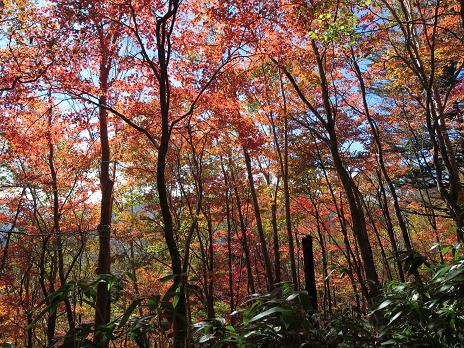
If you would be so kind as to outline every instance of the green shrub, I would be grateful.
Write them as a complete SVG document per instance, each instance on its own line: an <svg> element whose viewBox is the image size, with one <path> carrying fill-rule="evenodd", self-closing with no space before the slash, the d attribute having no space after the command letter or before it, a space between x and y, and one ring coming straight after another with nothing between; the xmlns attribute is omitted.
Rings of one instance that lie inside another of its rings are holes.
<svg viewBox="0 0 464 348"><path fill-rule="evenodd" d="M392 282L385 287L383 300L377 310L382 311L386 320L386 323L380 335L381 344L385 346L390 345L408 347L457 347L464 346L464 259L457 257L458 246L453 247L454 261L450 264L430 266L433 275L430 280L421 285L408 282L404 283Z"/></svg>

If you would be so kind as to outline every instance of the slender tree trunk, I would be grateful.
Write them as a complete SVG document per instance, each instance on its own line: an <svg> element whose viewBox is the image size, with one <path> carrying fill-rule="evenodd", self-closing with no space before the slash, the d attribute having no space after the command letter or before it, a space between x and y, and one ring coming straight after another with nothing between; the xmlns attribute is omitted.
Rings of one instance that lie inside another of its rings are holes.
<svg viewBox="0 0 464 348"><path fill-rule="evenodd" d="M169 250L174 278L174 286L179 289L178 292L179 299L174 314L174 340L173 342L174 348L183 348L186 344L185 338L187 333L186 308L185 290L182 277L182 265L179 251L174 236L174 228L170 210L167 190L165 173L167 154L169 146L169 139L170 135L168 121L167 105L165 100L162 104L162 114L163 116L161 141L158 153L157 170L157 176L156 180L160 206L164 225L164 232L165 240Z"/></svg>
<svg viewBox="0 0 464 348"><path fill-rule="evenodd" d="M66 284L66 277L64 267L64 262L63 245L60 226L60 222L61 218L59 201L57 172L55 166L55 151L51 133L51 129L53 121L52 110L50 108L48 122L49 131L47 136L49 151L49 155L48 162L50 170L53 195L53 237L55 241L55 246L58 258L58 272L61 288ZM70 333L74 331L74 317L70 301L68 297L65 297L64 301L66 314L68 323Z"/></svg>
<svg viewBox="0 0 464 348"><path fill-rule="evenodd" d="M163 68L161 73L163 76L160 80L159 92L160 98L160 107L162 119L161 130L161 138L158 151L157 167L156 172L156 181L160 205L162 216L165 240L170 254L173 273L174 275L174 285L178 290L179 299L175 309L173 326L174 330L174 335L173 344L174 348L183 348L186 344L187 325L186 314L186 303L184 281L182 274L182 265L179 250L174 235L174 229L172 217L170 210L166 182L165 170L170 138L169 121L168 83L167 70L164 53L158 52L160 64Z"/></svg>
<svg viewBox="0 0 464 348"><path fill-rule="evenodd" d="M445 103L448 96L441 96L436 83L436 76L438 71L437 56L437 32L439 11L437 2L434 16L427 20L422 15L420 20L412 20L416 17L412 12L411 6L401 0L399 8L393 7L388 1L384 0L383 3L390 12L395 21L398 25L399 31L404 37L404 42L406 49L406 59L412 62L409 66L411 71L416 77L421 90L422 104L425 112L426 124L432 146L432 156L437 188L443 200L447 204L450 214L455 222L457 229L457 240L464 240L464 216L463 201L464 197L461 180L461 176L456 158L456 154L450 139L445 118ZM427 26L431 35L425 35L425 40L418 40L417 25ZM424 63L421 52L424 47L430 50L429 56L430 62ZM448 86L446 95L452 91L453 86ZM445 168L447 173L442 172Z"/></svg>
<svg viewBox="0 0 464 348"><path fill-rule="evenodd" d="M207 252L208 256L207 261L207 291L206 295L207 307L207 314L209 319L215 318L214 299L214 249L213 230L211 216L209 211L207 214L204 214L207 220L208 240L208 248Z"/></svg>
<svg viewBox="0 0 464 348"><path fill-rule="evenodd" d="M232 252L232 231L231 220L230 197L230 190L228 176L226 170L225 171L222 155L221 158L221 167L224 180L225 188L225 196L226 212L227 234L228 265L229 299L230 313L234 312L235 309L234 302L233 273ZM235 317L231 316L231 323L234 324L234 318Z"/></svg>
<svg viewBox="0 0 464 348"><path fill-rule="evenodd" d="M275 282L280 284L281 280L281 274L280 267L281 269L280 259L279 240L278 236L277 215L277 206L275 200L272 204L271 208L271 212L272 216L271 216L273 231L273 243L275 274Z"/></svg>
<svg viewBox="0 0 464 348"><path fill-rule="evenodd" d="M406 249L411 255L413 251L412 245L404 218L402 214L396 189L390 177L385 164L382 144L381 142L379 129L376 122L371 115L367 99L367 94L363 76L360 68L357 62L353 49L351 49L352 58L353 64L359 83L363 102L364 112L368 121L376 145L377 153L377 160L384 178L393 200L393 205L398 224L405 244ZM417 282L421 284L421 279L418 272L414 270L414 275ZM402 269L399 273L401 278ZM380 175L378 180L381 180Z"/></svg>
<svg viewBox="0 0 464 348"><path fill-rule="evenodd" d="M397 243L394 230L393 224L390 216L388 203L386 193L382 181L381 174L378 172L377 174L379 182L380 188L380 193L381 197L379 197L379 202L382 209L386 226L387 231L391 245L393 250L393 254L396 262L399 276L401 282L405 282L405 277L399 255Z"/></svg>
<svg viewBox="0 0 464 348"><path fill-rule="evenodd" d="M260 240L262 255L264 263L267 280L268 288L271 289L274 283L273 279L272 266L268 252L266 240L262 223L259 204L255 188L251 165L251 160L247 150L243 148L248 179L252 200L255 216L258 234Z"/></svg>
<svg viewBox="0 0 464 348"><path fill-rule="evenodd" d="M101 60L100 65L100 76L99 81L100 85L99 110L100 153L100 187L101 191L100 220L97 228L99 236L99 249L97 265L97 274L99 277L111 274L110 243L111 226L112 218L113 192L113 182L110 172L110 165L111 157L108 133L108 110L103 106L107 105L108 83L109 75L111 67L111 61L109 57L108 44L103 37L102 29L100 29ZM97 286L95 313L95 327L96 333L94 338L94 342L103 348L108 347L109 343L102 332L98 329L109 323L111 312L111 300L107 282L99 282Z"/></svg>
<svg viewBox="0 0 464 348"><path fill-rule="evenodd" d="M339 151L339 146L336 133L336 110L333 109L326 73L324 67L324 62L319 52L316 42L311 39L311 45L317 62L322 99L325 113L325 117L309 102L291 74L284 68L284 72L302 101L315 116L326 130L327 136L322 138L328 146L334 163L335 170L345 192L348 202L350 210L353 232L359 244L365 272L369 288L368 298L371 306L375 305L373 300L379 293L379 281L377 272L375 268L373 253L366 229L365 217L360 203L356 196L354 186L355 184L352 179L344 164Z"/></svg>
<svg viewBox="0 0 464 348"><path fill-rule="evenodd" d="M19 215L20 215L21 211L23 198L26 192L26 187L24 187L21 193L16 211L13 221L10 227L7 232L7 235L4 247L3 246L3 251L2 258L0 266L0 274L4 272L8 255L9 245L12 232L15 230Z"/></svg>
<svg viewBox="0 0 464 348"><path fill-rule="evenodd" d="M360 192L357 194L359 195L359 199L362 203L364 207L367 216L370 222L373 231L378 243L382 258L384 264L384 268L387 274L387 278L389 281L393 280L392 272L387 257L384 246L383 246L379 231L371 214L363 197L362 197Z"/></svg>
<svg viewBox="0 0 464 348"><path fill-rule="evenodd" d="M34 334L33 329L33 319L32 314L28 313L27 314L27 338L26 347L29 348L33 348L33 338Z"/></svg>
<svg viewBox="0 0 464 348"><path fill-rule="evenodd" d="M232 162L229 157L229 162L231 173L235 198L236 198L236 203L239 220L241 235L241 241L245 255L245 264L247 271L247 275L248 287L251 292L255 293L254 279L252 271L251 262L250 251L248 243L248 240L246 232L246 228L242 210L241 202L234 173Z"/></svg>
<svg viewBox="0 0 464 348"><path fill-rule="evenodd" d="M51 236L46 236L42 242L39 263L39 273L38 282L42 291L43 295L45 299L45 305L50 306L51 304L49 296L49 293L54 291L54 280L51 284L49 290L45 282L46 278L45 261L46 263L47 246ZM56 312L50 311L48 314L46 332L47 342L49 345L53 344L54 339L55 335L56 323Z"/></svg>
<svg viewBox="0 0 464 348"><path fill-rule="evenodd" d="M295 258L295 251L294 240L292 230L290 195L289 185L288 162L288 121L286 97L281 76L279 74L281 91L283 101L284 121L284 139L283 154L280 147L277 134L277 130L272 115L270 115L271 126L279 160L280 167L283 181L283 185L285 208L285 212L287 233L291 271L293 285L295 289L298 287L298 276Z"/></svg>
<svg viewBox="0 0 464 348"><path fill-rule="evenodd" d="M368 300L370 301L370 305L373 305L372 299L379 294L379 281L374 261L373 253L366 229L364 214L356 199L353 187L354 184L349 174L345 168L338 152L338 146L335 144L331 144L331 151L335 167L345 192L348 203L350 209L352 228L358 242L369 289ZM335 137L335 133L331 136Z"/></svg>
<svg viewBox="0 0 464 348"><path fill-rule="evenodd" d="M328 272L328 269L327 254L325 242L320 229L319 222L317 227L318 231L318 234L323 255L323 265L324 287L324 300L326 304L327 306L328 304L328 312L332 314L332 297L330 291L330 280Z"/></svg>
<svg viewBox="0 0 464 348"><path fill-rule="evenodd" d="M157 58L159 65L159 71L155 71L156 73L158 82L159 108L161 115L161 136L158 149L158 153L156 173L156 183L164 230L164 235L170 256L174 278L174 286L178 291L178 302L174 310L173 335L173 348L182 348L186 346L186 339L188 332L188 327L186 309L185 284L186 280L182 272L182 263L175 237L174 231L174 227L169 205L168 192L166 184L166 165L171 133L169 117L170 103L170 84L168 71L168 67L170 56L170 36L172 32L169 29L167 22L169 19L174 23L177 11L180 2L173 0L168 2L169 7L168 12L157 20L156 32L157 46Z"/></svg>
<svg viewBox="0 0 464 348"><path fill-rule="evenodd" d="M357 276L359 284L360 284L363 295L367 297L368 295L368 291L361 268L357 260L353 251L348 237L348 233L345 219L343 211L343 203L340 197L340 209L331 183L328 177L326 168L324 163L322 159L321 153L318 145L315 140L316 153L320 162L320 165L323 172L324 178L329 190L332 201L336 209L338 219L341 231L343 235L346 252L346 257L349 267L349 276L352 283L353 289L357 299L358 309L360 309L359 303L360 303L356 285L354 282L353 269ZM324 228L326 226L323 224ZM335 307L335 300L334 305Z"/></svg>
<svg viewBox="0 0 464 348"><path fill-rule="evenodd" d="M433 230L435 234L436 241L440 246L441 242L437 229L437 225L435 209L434 209L432 201L430 196L429 191L426 187L425 189L425 194L426 192L427 201L425 198L423 194L421 189L419 189L419 192L423 203L430 212L427 216L431 227ZM441 248L439 248L439 252L440 260L443 264L445 262L443 253Z"/></svg>
<svg viewBox="0 0 464 348"><path fill-rule="evenodd" d="M328 273L328 264L326 247L323 234L321 230L321 226L319 210L313 197L311 197L311 202L313 206L315 213L316 223L316 227L318 238L319 243L321 248L322 256L323 269L324 283L324 310L327 303L330 314L332 311L332 302L330 290L330 279Z"/></svg>

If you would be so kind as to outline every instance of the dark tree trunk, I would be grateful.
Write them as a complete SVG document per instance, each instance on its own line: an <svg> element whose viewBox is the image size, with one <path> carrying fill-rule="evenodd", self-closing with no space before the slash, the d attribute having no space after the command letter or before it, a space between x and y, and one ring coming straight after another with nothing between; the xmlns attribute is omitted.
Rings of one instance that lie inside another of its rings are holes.
<svg viewBox="0 0 464 348"><path fill-rule="evenodd" d="M48 162L50 171L53 194L53 229L52 233L54 234L55 247L58 258L58 272L61 288L66 284L66 277L64 267L64 263L63 244L61 236L60 222L61 218L58 189L57 172L55 166L55 150L52 138L51 131L53 120L52 109L50 109L49 114L48 123L49 131L47 135L48 141L49 153ZM69 331L74 332L74 317L70 301L68 297L65 297L64 301L66 314L68 322ZM52 314L56 316L56 313Z"/></svg>
<svg viewBox="0 0 464 348"><path fill-rule="evenodd" d="M272 115L269 116L275 145L277 151L281 173L283 179L283 183L285 207L285 212L287 233L289 252L292 280L295 290L298 286L298 276L295 258L295 252L294 239L292 231L291 211L290 200L290 192L288 183L289 179L288 174L288 124L286 102L285 94L283 88L282 79L280 79L281 85L281 90L283 98L284 114L284 145L283 154L278 140L277 128L275 125L274 120Z"/></svg>
<svg viewBox="0 0 464 348"><path fill-rule="evenodd" d="M223 160L221 155L221 167L224 179L225 189L226 218L227 228L227 239L228 261L228 267L229 297L230 313L234 312L234 299L233 276L232 249L232 225L231 227L230 190L228 176L224 166ZM231 319L231 323L234 324L234 318L232 315Z"/></svg>
<svg viewBox="0 0 464 348"><path fill-rule="evenodd" d="M380 187L379 200L380 205L383 212L385 222L387 231L392 248L394 257L396 262L400 281L404 282L405 278L401 262L399 257L399 253L395 235L393 224L390 216L387 198L385 190L382 181L381 175L379 172L377 173Z"/></svg>
<svg viewBox="0 0 464 348"><path fill-rule="evenodd" d="M254 279L252 271L251 263L250 248L249 250L248 240L246 232L246 228L242 210L241 202L236 182L235 181L235 177L232 164L229 157L229 162L233 184L234 194L236 199L236 203L239 220L241 235L241 241L245 255L245 264L247 271L247 275L248 287L251 292L255 293Z"/></svg>
<svg viewBox="0 0 464 348"><path fill-rule="evenodd" d="M393 205L395 213L406 248L409 253L412 253L412 245L406 223L401 211L398 197L395 186L386 169L383 153L384 153L380 137L380 132L376 122L371 115L367 99L367 95L366 88L360 67L357 62L353 48L351 50L353 65L359 82L363 102L364 112L369 123L376 146L378 163L393 200ZM414 276L417 282L421 284L421 279L418 272L414 270ZM399 264L400 277L404 279L403 270L402 272L401 264ZM383 188L383 184L381 183L384 196L386 191ZM380 183L382 179L382 176L378 175ZM397 249L395 252L397 258L398 256Z"/></svg>
<svg viewBox="0 0 464 348"><path fill-rule="evenodd" d="M305 288L308 293L313 311L317 311L318 309L317 289L316 286L314 261L313 246L312 236L308 235L302 239L303 251L304 268L305 282Z"/></svg>
<svg viewBox="0 0 464 348"><path fill-rule="evenodd" d="M173 326L174 328L174 342L173 344L175 348L183 348L187 342L185 340L187 332L186 309L186 304L185 291L182 276L182 265L180 255L174 235L174 228L171 214L169 204L165 173L167 154L169 146L169 139L170 135L168 121L167 104L165 100L162 104L163 117L162 128L162 133L160 145L158 153L157 170L157 176L156 180L160 205L164 226L164 234L166 243L170 254L172 267L174 278L174 286L179 289L179 299L175 309ZM161 95L165 95L164 91Z"/></svg>
<svg viewBox="0 0 464 348"><path fill-rule="evenodd" d="M33 335L34 337L33 328L33 319L31 314L27 314L27 340L26 347L29 348L33 348Z"/></svg>
<svg viewBox="0 0 464 348"><path fill-rule="evenodd" d="M390 281L393 280L392 273L384 247L383 246L379 231L372 216L371 212L370 212L366 203L360 192L358 192L359 199L362 203L364 207L367 216L370 222L373 231L378 243L384 265L385 270L387 274L387 278L389 282Z"/></svg>
<svg viewBox="0 0 464 348"><path fill-rule="evenodd" d="M344 189L350 210L352 227L353 231L358 243L369 288L368 299L370 306L374 305L373 300L379 293L379 281L377 272L375 266L373 254L371 246L366 229L366 224L363 209L356 197L354 190L354 183L350 175L344 166L340 156L334 130L332 128L330 136L332 141L330 148L336 171Z"/></svg>
<svg viewBox="0 0 464 348"><path fill-rule="evenodd" d="M328 267L327 252L324 238L323 234L321 230L321 217L319 212L319 208L314 199L310 194L311 202L315 212L316 224L318 239L321 248L322 256L323 269L324 283L324 307L328 304L329 313L333 312L332 311L332 302L330 288L330 280L328 272Z"/></svg>
<svg viewBox="0 0 464 348"><path fill-rule="evenodd" d="M277 215L277 206L275 200L272 204L271 208L273 233L273 243L275 274L275 282L280 284L281 280L281 272L280 270L281 266L280 259L279 240L278 236Z"/></svg>
<svg viewBox="0 0 464 348"><path fill-rule="evenodd" d="M207 305L207 311L208 319L212 319L215 318L214 299L214 250L213 229L212 222L210 213L209 211L203 215L207 218L208 241L208 245L207 256L208 254L207 263L207 278L206 276L208 286L207 287L207 295L206 299Z"/></svg>
<svg viewBox="0 0 464 348"><path fill-rule="evenodd" d="M324 107L325 117L318 111L304 95L303 91L299 87L292 75L284 68L284 72L302 101L315 116L321 125L325 128L326 134L325 136L318 135L327 145L331 153L337 175L341 183L349 204L353 232L358 242L366 276L369 288L368 298L371 306L374 306L373 298L379 294L379 282L378 275L376 270L371 246L366 229L366 225L364 213L360 202L356 195L355 184L344 164L340 153L336 130L336 110L333 109L326 73L324 67L324 62L319 52L316 42L311 39L311 44L317 63L319 74L319 81L321 90L322 100ZM310 128L313 133L314 129Z"/></svg>
<svg viewBox="0 0 464 348"><path fill-rule="evenodd" d="M272 266L267 248L267 244L262 223L259 204L255 188L251 165L251 160L249 154L245 148L243 149L244 153L245 161L247 172L248 179L252 200L255 216L257 229L260 242L261 246L262 255L264 263L267 280L268 288L271 289L274 283L273 279Z"/></svg>
<svg viewBox="0 0 464 348"><path fill-rule="evenodd" d="M102 39L101 44L102 56L100 66L100 85L101 95L99 99L99 123L101 154L100 161L100 185L101 191L100 220L97 228L99 236L99 249L97 269L97 276L110 275L110 236L112 216L113 190L113 183L110 173L110 162L111 158L108 134L108 110L104 107L107 103L108 81L111 63L108 57L108 50L107 43ZM103 348L108 347L109 343L102 333L98 331L98 328L106 325L110 320L111 310L110 297L107 282L98 282L97 289L95 311L95 327L96 333L94 338L94 342Z"/></svg>
<svg viewBox="0 0 464 348"><path fill-rule="evenodd" d="M319 158L325 181L329 189L330 194L334 205L336 209L338 219L340 226L340 228L344 238L344 242L346 250L346 257L349 267L349 275L355 295L357 300L357 304L359 304L359 298L357 289L353 273L353 269L356 274L364 296L368 297L368 290L364 280L364 276L361 269L359 263L356 258L350 243L348 236L347 226L343 210L343 203L341 199L341 192L340 195L340 208L338 205L336 197L331 183L328 177L327 173L326 168L322 159L320 150L315 140L316 151L318 158ZM324 228L326 226L323 224ZM335 301L334 304L335 307Z"/></svg>
<svg viewBox="0 0 464 348"><path fill-rule="evenodd" d="M168 95L169 85L165 53L163 47L158 45L158 58L162 68L161 70L159 82L160 109L162 118L161 129L161 140L159 145L158 154L156 176L156 181L163 223L165 240L170 254L173 273L174 275L174 286L179 289L178 292L179 299L174 312L174 321L173 325L174 331L174 335L173 344L175 348L182 348L186 346L187 324L185 290L182 277L182 265L179 250L174 235L174 227L170 210L165 175L167 155L169 147L170 136L169 123L169 104Z"/></svg>

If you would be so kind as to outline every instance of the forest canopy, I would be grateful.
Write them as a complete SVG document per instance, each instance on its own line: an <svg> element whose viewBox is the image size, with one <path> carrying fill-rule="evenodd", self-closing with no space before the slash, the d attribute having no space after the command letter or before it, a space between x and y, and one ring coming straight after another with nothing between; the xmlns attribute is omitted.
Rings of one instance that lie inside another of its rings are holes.
<svg viewBox="0 0 464 348"><path fill-rule="evenodd" d="M5 347L352 347L455 347L464 345L464 259L460 248L464 238L464 1L453 0L0 0L0 346Z"/></svg>

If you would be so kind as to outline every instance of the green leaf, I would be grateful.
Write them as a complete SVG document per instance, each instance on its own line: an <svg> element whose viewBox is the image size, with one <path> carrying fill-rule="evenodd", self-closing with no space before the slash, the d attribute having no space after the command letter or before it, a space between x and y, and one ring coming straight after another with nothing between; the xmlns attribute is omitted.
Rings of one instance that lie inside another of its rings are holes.
<svg viewBox="0 0 464 348"><path fill-rule="evenodd" d="M452 246L450 245L446 245L448 246L444 246L442 249L442 253L445 254L446 254L451 250Z"/></svg>
<svg viewBox="0 0 464 348"><path fill-rule="evenodd" d="M291 301L296 298L301 294L297 292L295 292L293 293L286 298L286 301Z"/></svg>
<svg viewBox="0 0 464 348"><path fill-rule="evenodd" d="M281 317L282 321L284 324L286 329L288 329L291 325L293 322L295 318L294 312L293 311L289 311L287 312L282 312L282 316Z"/></svg>
<svg viewBox="0 0 464 348"><path fill-rule="evenodd" d="M163 282L167 282L174 279L175 277L175 275L173 274L169 275L163 277L159 279L159 281L165 283Z"/></svg>
<svg viewBox="0 0 464 348"><path fill-rule="evenodd" d="M135 285L136 281L136 277L135 274L134 274L130 272L126 272L125 274Z"/></svg>
<svg viewBox="0 0 464 348"><path fill-rule="evenodd" d="M402 312L403 311L400 311L396 313L390 320L388 324L389 325L390 325L401 316Z"/></svg>
<svg viewBox="0 0 464 348"><path fill-rule="evenodd" d="M173 308L177 308L176 307L179 301L180 297L180 286L176 288L175 295L173 299L172 306L173 304Z"/></svg>
<svg viewBox="0 0 464 348"><path fill-rule="evenodd" d="M127 322L130 317L130 316L138 305L142 302L142 299L135 299L126 310L125 312L118 323L120 327L123 327Z"/></svg>
<svg viewBox="0 0 464 348"><path fill-rule="evenodd" d="M386 300L382 302L376 309L377 310L381 310L387 307L393 303L391 300Z"/></svg>
<svg viewBox="0 0 464 348"><path fill-rule="evenodd" d="M231 325L227 325L225 328L226 331L234 333L232 332L235 332L235 330L233 326Z"/></svg>
<svg viewBox="0 0 464 348"><path fill-rule="evenodd" d="M159 295L155 295L148 300L147 305L153 309L159 304L161 296Z"/></svg>
<svg viewBox="0 0 464 348"><path fill-rule="evenodd" d="M250 323L253 322L257 321L261 319L271 315L275 313L278 313L291 312L291 310L276 306L276 307L271 308L253 317L249 320Z"/></svg>
<svg viewBox="0 0 464 348"><path fill-rule="evenodd" d="M199 340L200 345L201 343L205 343L211 340L215 337L214 334L206 334L208 335L203 335Z"/></svg>

